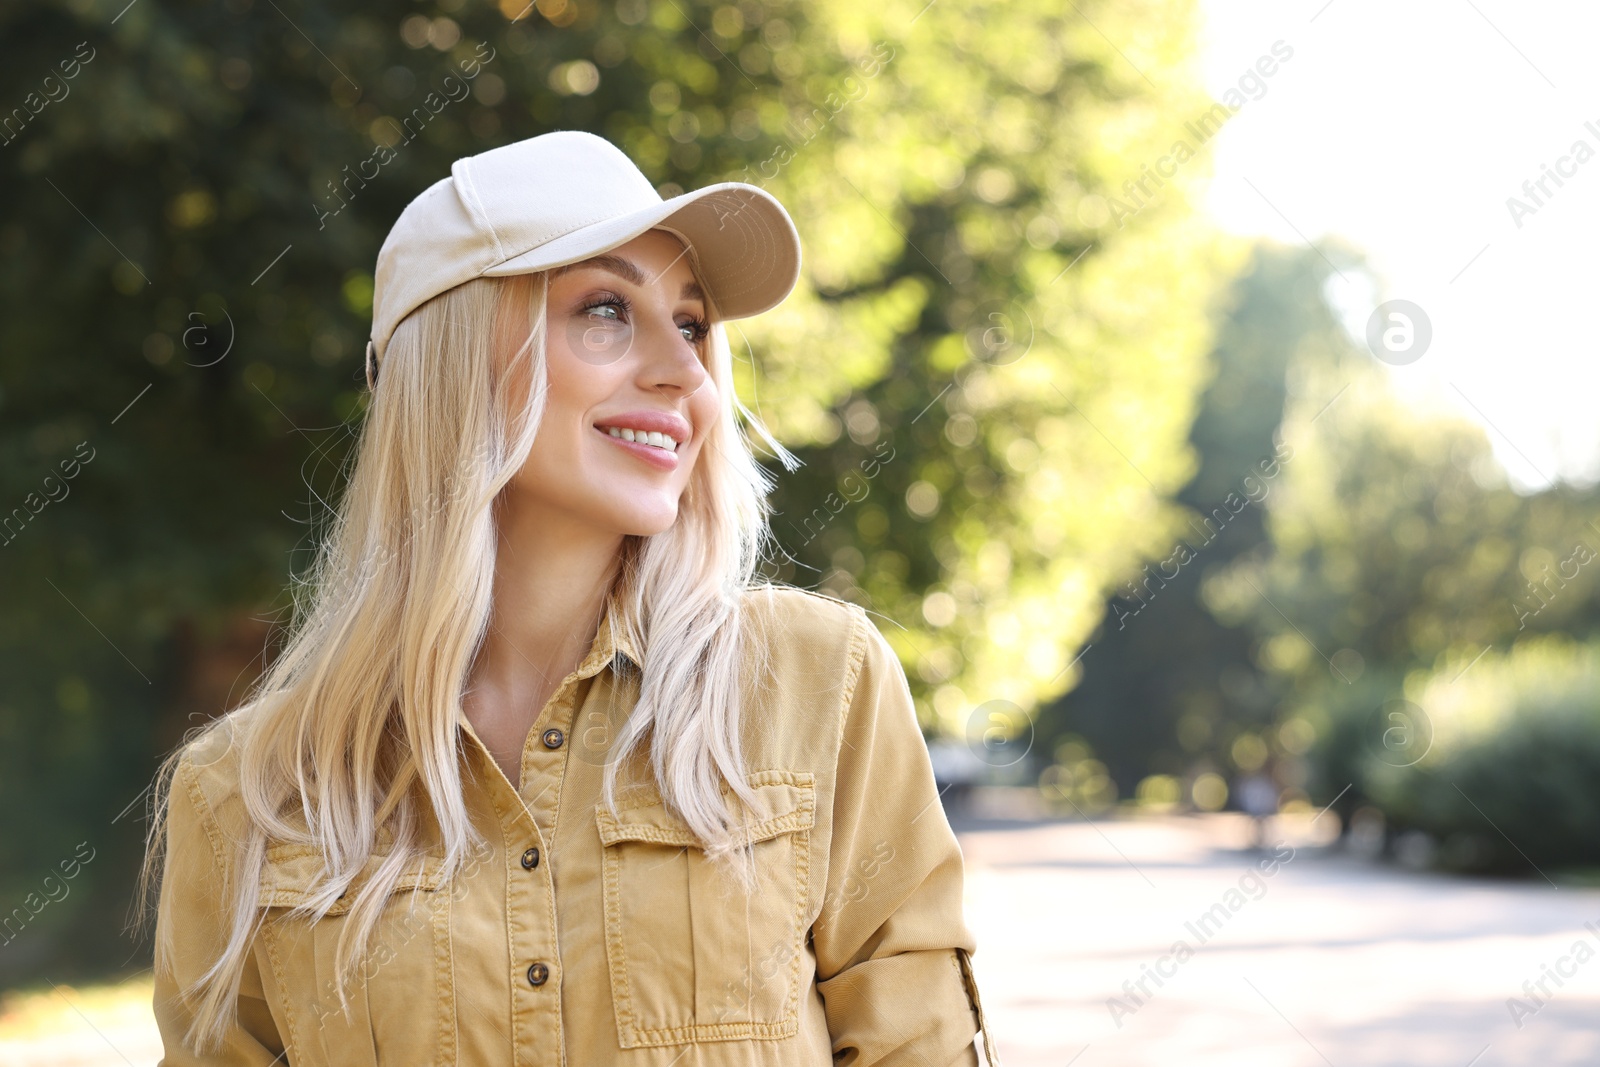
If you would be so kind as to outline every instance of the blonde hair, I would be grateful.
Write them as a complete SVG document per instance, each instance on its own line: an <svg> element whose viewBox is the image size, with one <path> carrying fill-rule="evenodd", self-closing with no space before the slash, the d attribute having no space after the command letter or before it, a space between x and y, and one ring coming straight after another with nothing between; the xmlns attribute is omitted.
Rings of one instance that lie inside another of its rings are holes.
<svg viewBox="0 0 1600 1067"><path fill-rule="evenodd" d="M138 896L144 902L163 863L168 792L187 745L227 725L238 748L239 795L248 825L225 890L232 933L218 960L182 995L197 1007L185 1041L202 1053L221 1042L232 1019L245 962L264 914L257 888L269 843L313 845L324 858L325 879L295 914L320 919L374 854L386 856L355 896L334 956L340 1002L397 880L428 850L418 834L427 815L438 827L448 881L487 843L470 822L460 774L458 719L464 683L490 619L496 552L494 501L528 457L545 407L548 272L470 281L431 299L400 323L387 347L345 492L308 578L283 650L240 706L193 732L161 764ZM602 802L614 810L618 768L649 739L649 766L662 797L715 859L724 860L746 890L754 885L749 846L734 839L735 803L755 804L740 749L741 604L768 544L768 475L754 459L740 414L789 467L795 462L736 399L727 330L710 307L709 372L722 397L720 414L708 431L673 526L651 537L627 537L606 608L644 659L638 700L607 755ZM171 966L170 938L157 938L155 967ZM497 367L497 352L515 349L509 366Z"/></svg>

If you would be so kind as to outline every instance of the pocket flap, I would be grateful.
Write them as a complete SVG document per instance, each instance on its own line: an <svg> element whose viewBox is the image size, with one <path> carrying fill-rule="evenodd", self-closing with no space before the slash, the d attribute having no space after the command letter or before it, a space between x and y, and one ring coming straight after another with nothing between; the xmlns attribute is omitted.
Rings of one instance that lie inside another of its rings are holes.
<svg viewBox="0 0 1600 1067"><path fill-rule="evenodd" d="M281 843L268 847L261 874L259 907L297 907L312 899L325 878L325 869L321 853L311 845ZM438 889L443 879L443 857L427 854L412 862L399 876L394 891L417 889L432 891ZM339 915L349 910L357 893L389 857L389 853L374 853L326 915Z"/></svg>
<svg viewBox="0 0 1600 1067"><path fill-rule="evenodd" d="M736 829L733 839L740 844L760 841L813 826L815 803L814 775L809 772L764 771L751 774L746 778L756 794L756 807L744 813L744 819ZM622 841L637 841L676 846L700 847L700 843L686 823L667 809L664 802L652 791L646 799L612 813L602 804L597 807L596 814L602 844L606 847ZM731 791L725 786L724 797L731 797Z"/></svg>

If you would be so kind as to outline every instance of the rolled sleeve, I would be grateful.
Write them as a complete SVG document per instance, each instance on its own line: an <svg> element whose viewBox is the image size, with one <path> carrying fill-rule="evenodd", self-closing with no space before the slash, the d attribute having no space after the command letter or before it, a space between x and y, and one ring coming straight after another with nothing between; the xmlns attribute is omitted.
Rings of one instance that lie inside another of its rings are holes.
<svg viewBox="0 0 1600 1067"><path fill-rule="evenodd" d="M179 991L190 987L215 961L230 934L224 891L225 860L220 851L221 837L194 776L193 769L185 757L174 774L168 800L166 853L157 913L156 942L170 939L171 956L164 961L158 950L154 979L153 1009L164 1047L158 1067L264 1067L281 1061L284 1048L264 995L254 951L246 960L236 1005L237 1013L219 1047L205 1055L198 1055L183 1041L195 1014Z"/></svg>
<svg viewBox="0 0 1600 1067"><path fill-rule="evenodd" d="M855 613L859 668L843 712L825 895L811 934L835 1062L842 1067L949 1067L979 1064L974 1038L980 1017L957 951L972 953L977 943L963 916L963 857L944 813L906 679L896 656L864 612Z"/></svg>

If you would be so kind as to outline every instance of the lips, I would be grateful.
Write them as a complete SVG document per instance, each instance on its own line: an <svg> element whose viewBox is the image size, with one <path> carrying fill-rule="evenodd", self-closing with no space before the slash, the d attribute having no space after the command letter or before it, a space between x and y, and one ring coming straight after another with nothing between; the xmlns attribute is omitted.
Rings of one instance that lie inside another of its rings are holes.
<svg viewBox="0 0 1600 1067"><path fill-rule="evenodd" d="M692 438L692 427L683 417L671 412L646 409L620 413L600 419L594 424L595 428L612 436L620 435L626 440L640 441L673 451Z"/></svg>
<svg viewBox="0 0 1600 1067"><path fill-rule="evenodd" d="M661 448L674 454L679 446L679 442L671 437L659 432L649 432L625 428L611 427L606 431L611 437Z"/></svg>
<svg viewBox="0 0 1600 1067"><path fill-rule="evenodd" d="M661 469L670 470L677 466L677 451L692 438L692 428L686 420L674 413L655 410L636 410L602 418L594 423L594 428L620 447Z"/></svg>

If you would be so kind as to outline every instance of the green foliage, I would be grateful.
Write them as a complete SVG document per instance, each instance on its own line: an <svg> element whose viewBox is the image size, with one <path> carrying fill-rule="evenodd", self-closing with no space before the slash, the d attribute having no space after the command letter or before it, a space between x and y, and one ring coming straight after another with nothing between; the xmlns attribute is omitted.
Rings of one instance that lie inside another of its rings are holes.
<svg viewBox="0 0 1600 1067"><path fill-rule="evenodd" d="M1314 252L1261 245L1254 250L1249 268L1234 284L1211 358L1212 373L1188 439L1200 462L1190 482L1176 496L1187 520L1137 577L1119 585L1082 660L1083 682L1045 713L1039 729L1047 740L1064 731L1078 731L1111 767L1124 796L1149 774L1192 776L1210 770L1232 774L1231 747L1242 732L1264 730L1278 711L1270 677L1254 663L1251 632L1219 623L1198 597L1202 578L1265 543L1264 509L1291 464L1277 462L1287 366L1297 352L1342 343L1341 329L1322 299L1329 266Z"/></svg>
<svg viewBox="0 0 1600 1067"><path fill-rule="evenodd" d="M1083 659L1084 682L1043 715L1041 738L1077 735L1108 765L1125 797L1140 783L1242 772L1264 753L1283 800L1331 803L1345 820L1363 805L1379 804L1398 828L1424 829L1440 841L1439 862L1465 869L1526 869L1528 863L1497 833L1481 839L1487 816L1525 828L1509 836L1554 863L1589 862L1591 715L1538 710L1566 699L1508 691L1499 698L1503 709L1527 708L1518 723L1453 755L1446 769L1407 764L1436 709L1413 692L1420 678L1454 677L1483 655L1466 679L1517 641L1545 633L1594 635L1600 622L1600 491L1561 485L1525 497L1508 486L1479 427L1396 396L1388 375L1334 319L1324 292L1334 269L1318 253L1262 250L1239 281L1213 357L1216 368L1189 436L1200 468L1176 498L1191 518L1173 545L1114 595ZM1283 455L1277 476L1245 484L1261 455ZM1230 493L1260 499L1231 517L1216 508ZM1335 251L1347 275L1363 269L1353 255Z"/></svg>
<svg viewBox="0 0 1600 1067"><path fill-rule="evenodd" d="M1587 628L1593 617L1596 568L1579 565L1572 557L1580 544L1600 545L1594 494L1563 486L1526 498L1509 488L1478 426L1402 402L1390 391L1384 371L1360 354L1329 367L1306 367L1302 396L1285 420L1284 437L1298 444L1282 490L1270 506L1271 557L1242 563L1206 587L1207 600L1228 619L1255 618L1268 640L1263 654L1273 671L1307 685L1360 670L1337 670L1330 662L1342 649L1354 650L1350 663L1430 664L1447 652L1501 645L1522 632Z"/></svg>
<svg viewBox="0 0 1600 1067"><path fill-rule="evenodd" d="M892 52L881 73L802 145L769 185L803 220L812 286L746 330L760 371L760 411L808 464L779 487L776 530L794 562L777 573L864 603L883 617L923 708L945 730L960 732L975 706L999 699L1025 709L1072 686L1078 670L1069 663L1098 618L1104 594L1171 538L1179 516L1164 498L1193 472L1183 441L1205 373L1212 302L1240 256L1196 227L1180 181L1123 229L1088 208L1162 153L1202 96L1182 62L1191 47L1194 13L1187 3L1092 8L1093 26L1076 11L1032 1L1006 4L1002 19L969 5L868 8L823 2L798 38L807 57ZM1148 83L1133 65L1161 73ZM1125 60L1105 38L1132 49Z"/></svg>
<svg viewBox="0 0 1600 1067"><path fill-rule="evenodd" d="M1600 559L1600 493L1563 484L1523 497L1508 485L1482 430L1465 420L1404 401L1392 391L1386 369L1351 347L1303 353L1290 368L1290 399L1280 434L1296 448L1280 487L1268 503L1268 543L1205 578L1202 600L1226 624L1244 626L1257 642L1253 656L1266 679L1279 720L1302 719L1317 733L1318 744L1302 773L1319 805L1339 798L1338 810L1347 816L1364 802L1377 802L1398 824L1424 827L1448 837L1440 860L1457 866L1506 868L1521 862L1504 852L1505 840L1468 842L1486 823L1462 795L1469 794L1496 821L1515 818L1552 860L1576 861L1589 853L1578 837L1593 801L1567 787L1590 757L1589 726L1534 710L1540 702L1519 691L1503 693L1502 713L1527 706L1527 724L1461 754L1430 779L1427 762L1405 772L1391 768L1384 739L1399 721L1385 711L1395 700L1410 699L1438 724L1437 709L1412 693L1419 677L1451 677L1469 669L1466 684L1506 649L1539 634L1594 635L1600 616L1594 560ZM1533 768L1545 757L1560 764L1547 775ZM1566 807L1559 813L1545 805L1559 795Z"/></svg>
<svg viewBox="0 0 1600 1067"><path fill-rule="evenodd" d="M1460 870L1528 872L1530 868L1600 864L1600 644L1578 645L1557 635L1520 641L1508 654L1487 656L1469 667L1456 662L1435 674L1414 676L1406 687L1432 727L1432 747L1414 764L1369 754L1363 765L1362 788L1385 812L1395 830L1423 830L1439 843L1437 859L1442 866Z"/></svg>

